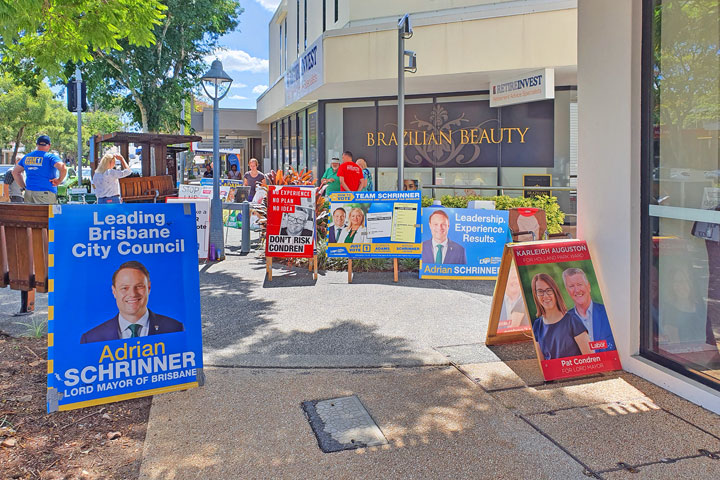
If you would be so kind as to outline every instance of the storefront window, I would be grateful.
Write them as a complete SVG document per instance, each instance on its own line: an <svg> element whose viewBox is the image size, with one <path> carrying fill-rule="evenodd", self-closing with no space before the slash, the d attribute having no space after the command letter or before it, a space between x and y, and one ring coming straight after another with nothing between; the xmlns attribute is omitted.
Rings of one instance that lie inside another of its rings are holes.
<svg viewBox="0 0 720 480"><path fill-rule="evenodd" d="M298 162L298 171L306 169L307 167L306 154L305 156L306 148L305 142L306 140L305 125L305 121L306 111L304 110L299 112L298 113L297 140L298 150L297 154Z"/></svg>
<svg viewBox="0 0 720 480"><path fill-rule="evenodd" d="M718 141L720 125L720 18L717 1L664 0L646 3L653 9L644 16L652 25L652 47L645 50L652 58L652 67L644 73L649 98L645 105L649 128L645 128L647 146L644 176L648 217L644 223L645 273L642 354L717 388L720 384L720 353L718 349L720 338L720 159Z"/></svg>
<svg viewBox="0 0 720 480"><path fill-rule="evenodd" d="M318 110L317 105L308 109L308 133L307 137L308 149L308 167L313 173L313 178L317 179L318 178Z"/></svg>

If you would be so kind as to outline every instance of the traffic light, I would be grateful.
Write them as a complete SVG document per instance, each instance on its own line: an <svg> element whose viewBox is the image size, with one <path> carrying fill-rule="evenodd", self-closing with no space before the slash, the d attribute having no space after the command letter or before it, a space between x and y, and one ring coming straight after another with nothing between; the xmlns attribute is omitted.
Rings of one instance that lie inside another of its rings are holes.
<svg viewBox="0 0 720 480"><path fill-rule="evenodd" d="M68 111L73 112L77 112L77 83L75 80L71 80L71 81L67 83L67 105ZM81 83L81 106L82 112L86 112L88 109L86 98L86 84L83 80Z"/></svg>

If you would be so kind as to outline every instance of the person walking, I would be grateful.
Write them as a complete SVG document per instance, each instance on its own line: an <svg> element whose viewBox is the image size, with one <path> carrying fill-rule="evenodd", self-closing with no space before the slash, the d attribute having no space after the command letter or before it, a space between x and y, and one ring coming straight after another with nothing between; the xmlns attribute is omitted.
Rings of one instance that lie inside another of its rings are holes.
<svg viewBox="0 0 720 480"><path fill-rule="evenodd" d="M36 149L23 157L13 169L13 176L15 181L21 189L25 189L24 199L26 203L37 204L57 204L57 187L65 178L68 169L58 156L49 152L51 143L49 136L41 134L36 141ZM25 171L26 179L21 174Z"/></svg>
<svg viewBox="0 0 720 480"><path fill-rule="evenodd" d="M118 154L106 153L101 159L93 177L92 182L94 186L98 204L103 204L122 203L119 180L132 174L132 172L123 156ZM115 166L116 159L120 161L122 169L116 171Z"/></svg>

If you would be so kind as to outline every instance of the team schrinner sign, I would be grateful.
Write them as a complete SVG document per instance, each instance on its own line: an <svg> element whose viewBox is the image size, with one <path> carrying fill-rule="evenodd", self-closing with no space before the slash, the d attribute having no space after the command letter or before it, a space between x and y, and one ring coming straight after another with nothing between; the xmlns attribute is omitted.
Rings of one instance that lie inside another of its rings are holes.
<svg viewBox="0 0 720 480"><path fill-rule="evenodd" d="M315 237L315 199L316 191L315 187L291 186L270 186L268 194L267 221L266 256L271 257L301 257L308 258L313 257Z"/></svg>
<svg viewBox="0 0 720 480"><path fill-rule="evenodd" d="M53 205L49 225L49 249L48 374L47 408L49 412L67 410L195 387L203 383L203 362L195 206L191 204L146 204L133 203L106 205Z"/></svg>

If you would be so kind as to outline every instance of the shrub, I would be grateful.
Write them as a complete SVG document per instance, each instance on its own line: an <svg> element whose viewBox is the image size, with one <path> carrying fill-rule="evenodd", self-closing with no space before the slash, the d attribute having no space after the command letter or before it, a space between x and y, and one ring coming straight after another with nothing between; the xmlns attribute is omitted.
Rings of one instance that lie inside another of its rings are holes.
<svg viewBox="0 0 720 480"><path fill-rule="evenodd" d="M555 196L551 197L546 195L526 198L524 197L511 197L507 195L486 197L474 195L462 196L445 195L441 199L441 203L444 207L451 208L467 208L468 202L476 200L487 200L494 201L497 210L508 210L512 208L525 207L532 207L544 209L546 213L548 233L561 233L565 215L560 209ZM429 197L423 197L422 202L423 207L431 206L433 199Z"/></svg>

